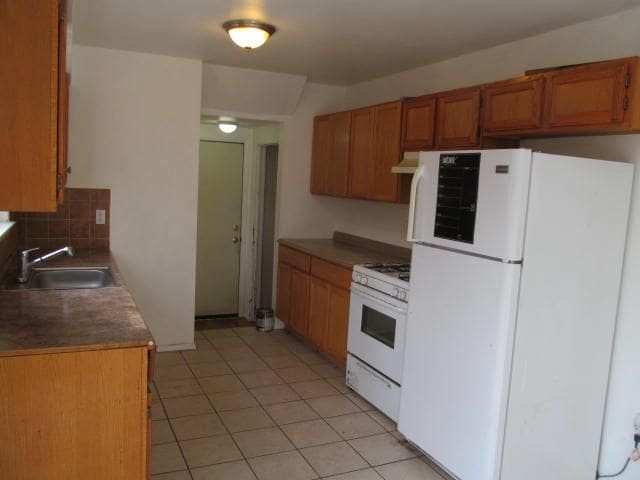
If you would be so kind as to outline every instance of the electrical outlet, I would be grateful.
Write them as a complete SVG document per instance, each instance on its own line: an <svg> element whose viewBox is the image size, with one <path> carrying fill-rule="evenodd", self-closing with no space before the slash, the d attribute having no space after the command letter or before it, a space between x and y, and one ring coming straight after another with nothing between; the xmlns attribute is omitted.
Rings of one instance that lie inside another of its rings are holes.
<svg viewBox="0 0 640 480"><path fill-rule="evenodd" d="M96 224L98 225L102 225L106 223L106 211L102 209L98 209L97 211L96 209Z"/></svg>

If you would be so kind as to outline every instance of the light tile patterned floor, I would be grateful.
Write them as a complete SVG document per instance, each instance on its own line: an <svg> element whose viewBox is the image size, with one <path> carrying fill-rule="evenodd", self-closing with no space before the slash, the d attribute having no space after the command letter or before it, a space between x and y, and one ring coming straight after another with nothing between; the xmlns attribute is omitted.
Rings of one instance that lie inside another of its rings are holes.
<svg viewBox="0 0 640 480"><path fill-rule="evenodd" d="M443 480L402 438L393 422L348 388L344 381L344 371L286 332L258 333L253 326L199 331L196 335L197 351L157 353L152 412L153 422L152 479L177 480L308 480L322 478L337 480Z"/></svg>

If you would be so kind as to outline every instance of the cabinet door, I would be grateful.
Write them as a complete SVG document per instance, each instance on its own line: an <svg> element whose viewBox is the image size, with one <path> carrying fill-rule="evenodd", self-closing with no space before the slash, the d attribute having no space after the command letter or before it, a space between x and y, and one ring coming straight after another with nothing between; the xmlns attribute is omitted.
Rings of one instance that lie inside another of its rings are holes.
<svg viewBox="0 0 640 480"><path fill-rule="evenodd" d="M504 82L500 82L485 87L483 91L483 131L487 134L503 131L537 128L541 127L543 101L544 79L541 75L533 78L527 77Z"/></svg>
<svg viewBox="0 0 640 480"><path fill-rule="evenodd" d="M393 202L397 200L398 192L398 175L391 172L391 168L400 162L400 147L402 116L402 101L375 106L375 125L373 141L373 174L368 198L375 200L388 201Z"/></svg>
<svg viewBox="0 0 640 480"><path fill-rule="evenodd" d="M57 141L58 145L57 172L57 198L58 204L62 204L64 200L64 189L67 183L68 147L68 123L69 93L70 73L67 67L67 49L69 40L67 36L68 4L67 0L60 0L60 11L58 37L59 52L58 55L58 122Z"/></svg>
<svg viewBox="0 0 640 480"><path fill-rule="evenodd" d="M332 121L329 115L315 117L314 122L310 187L311 193L318 194L328 194L328 173L330 168L332 151Z"/></svg>
<svg viewBox="0 0 640 480"><path fill-rule="evenodd" d="M330 286L329 289L329 308L326 341L326 351L336 361L344 365L346 361L349 313L350 291Z"/></svg>
<svg viewBox="0 0 640 480"><path fill-rule="evenodd" d="M307 332L309 305L310 275L293 268L291 271L290 296L289 319L289 325L294 331L300 335L306 336Z"/></svg>
<svg viewBox="0 0 640 480"><path fill-rule="evenodd" d="M307 334L310 341L317 347L322 350L326 350L326 342L327 328L329 316L330 292L330 287L328 283L322 280L312 276L311 278L309 302L309 320Z"/></svg>
<svg viewBox="0 0 640 480"><path fill-rule="evenodd" d="M546 113L548 127L565 127L616 124L623 121L625 104L625 94L627 74L629 65L627 61L619 62L606 62L548 73L547 115Z"/></svg>
<svg viewBox="0 0 640 480"><path fill-rule="evenodd" d="M375 112L373 106L352 111L351 122L350 151L349 166L349 196L356 198L367 198L369 193L369 186L373 168L373 158L372 156Z"/></svg>
<svg viewBox="0 0 640 480"><path fill-rule="evenodd" d="M435 96L430 96L416 98L406 101L403 108L403 116L404 120L403 124L402 147L404 151L417 151L433 149L434 143L436 104L437 100Z"/></svg>
<svg viewBox="0 0 640 480"><path fill-rule="evenodd" d="M438 96L437 109L436 136L436 148L460 148L477 146L479 142L479 125L481 89L478 87L445 93Z"/></svg>
<svg viewBox="0 0 640 480"><path fill-rule="evenodd" d="M278 265L276 303L276 314L278 318L286 324L289 324L291 285L291 274L292 268L288 265L280 261Z"/></svg>
<svg viewBox="0 0 640 480"><path fill-rule="evenodd" d="M332 142L331 159L328 174L328 194L335 196L346 196L348 191L349 157L350 130L351 122L351 112L342 112L331 115L331 131Z"/></svg>
<svg viewBox="0 0 640 480"><path fill-rule="evenodd" d="M17 0L2 0L0 4L0 29L2 33L0 44L0 58L2 63L0 81L0 173L0 210L42 212L56 210L57 141L58 123L58 0L31 1Z"/></svg>

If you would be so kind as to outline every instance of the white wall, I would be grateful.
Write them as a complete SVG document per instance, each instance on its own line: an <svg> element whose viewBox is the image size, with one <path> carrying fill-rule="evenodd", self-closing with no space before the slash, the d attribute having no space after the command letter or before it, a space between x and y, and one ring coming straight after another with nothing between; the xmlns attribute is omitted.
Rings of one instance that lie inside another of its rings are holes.
<svg viewBox="0 0 640 480"><path fill-rule="evenodd" d="M346 94L346 105L350 108L411 96L498 80L521 75L526 69L615 58L640 54L640 7L628 11L445 61L348 87ZM640 376L634 369L637 363L637 353L640 342L640 229L640 175L637 170L621 296L602 446L600 468L603 473L615 472L621 467L632 447L634 414L640 411ZM338 199L335 224L348 233L362 234L402 244L407 207L367 205L360 209L357 202ZM525 141L522 145L550 152L634 162L640 168L640 135L574 138L565 138ZM636 478L640 472L640 465L632 463L620 480Z"/></svg>
<svg viewBox="0 0 640 480"><path fill-rule="evenodd" d="M72 55L72 82L71 87L69 163L74 168L68 182L70 187L102 187L111 189L111 250L140 309L158 344L166 348L193 345L198 146L202 68L199 61L73 45Z"/></svg>

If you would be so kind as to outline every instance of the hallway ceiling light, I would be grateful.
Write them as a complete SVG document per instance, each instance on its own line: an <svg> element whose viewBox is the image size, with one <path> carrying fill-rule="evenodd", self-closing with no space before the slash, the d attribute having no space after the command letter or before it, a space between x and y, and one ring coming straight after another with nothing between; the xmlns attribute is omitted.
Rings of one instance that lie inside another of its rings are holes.
<svg viewBox="0 0 640 480"><path fill-rule="evenodd" d="M222 123L218 123L218 128L223 132L228 134L231 133L235 132L237 128L237 125L232 123L220 122Z"/></svg>
<svg viewBox="0 0 640 480"><path fill-rule="evenodd" d="M241 19L237 20L232 20L225 22L222 26L232 39L232 41L242 48L249 50L257 48L264 44L276 30L274 26L260 21L247 19Z"/></svg>

